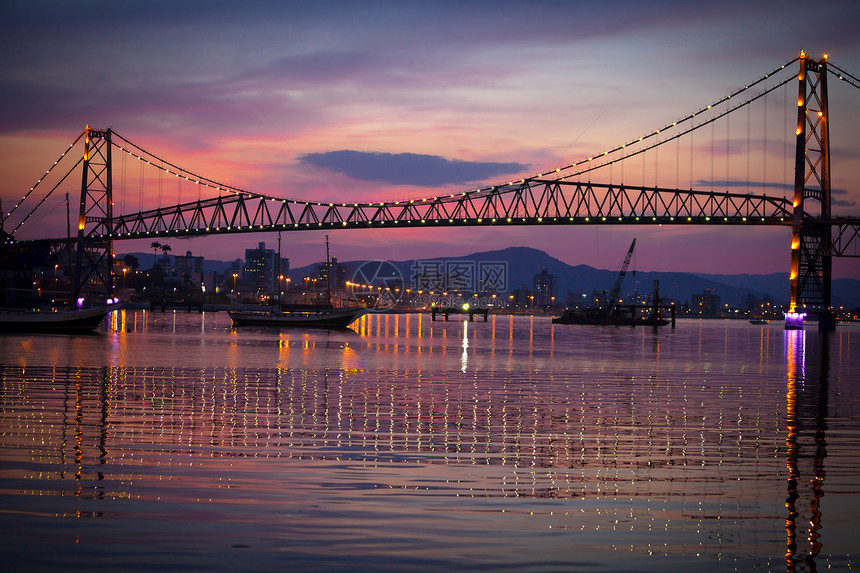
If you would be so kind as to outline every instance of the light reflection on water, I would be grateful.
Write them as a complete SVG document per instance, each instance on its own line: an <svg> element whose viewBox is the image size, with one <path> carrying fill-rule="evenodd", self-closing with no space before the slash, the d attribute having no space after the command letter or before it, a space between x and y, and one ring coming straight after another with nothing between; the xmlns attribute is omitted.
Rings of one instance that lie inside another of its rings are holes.
<svg viewBox="0 0 860 573"><path fill-rule="evenodd" d="M546 318L495 316L488 322L431 322L426 315L365 316L348 331L231 330L226 315L122 312L97 336L6 336L0 351L0 517L3 554L18 568L56 567L90 569L96 561L107 569L331 569L341 567L400 570L511 568L523 570L810 570L855 567L852 527L859 504L857 450L860 422L856 326L848 326L829 336L737 322L680 321L676 330L554 326Z"/></svg>

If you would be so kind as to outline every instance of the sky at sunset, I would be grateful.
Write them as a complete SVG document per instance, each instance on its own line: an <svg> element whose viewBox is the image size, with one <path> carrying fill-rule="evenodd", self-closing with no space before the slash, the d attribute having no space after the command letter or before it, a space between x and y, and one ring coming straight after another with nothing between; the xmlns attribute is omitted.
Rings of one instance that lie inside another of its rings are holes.
<svg viewBox="0 0 860 573"><path fill-rule="evenodd" d="M484 187L570 164L673 123L794 59L802 49L860 77L860 4L845 1L665 2L219 2L35 2L3 3L0 127L0 193L4 212L27 191L87 125L109 128L165 159L228 184L277 197L338 202L416 198ZM554 227L338 231L330 233L334 253L340 260L433 258L518 246L536 247L570 264L615 268L635 236L640 270L728 273L789 272L789 228L691 227ZM645 166L593 176L649 185L709 188L711 183L782 195L793 181L794 82L761 105L706 133L688 147L667 145L641 183ZM860 91L830 76L832 166L835 214L860 217ZM120 212L196 199L197 190L171 180L141 188L138 166L114 159L114 199ZM260 241L277 245L276 233L167 240L173 251L226 260L237 258ZM80 177L63 184L38 217L19 233L21 238L64 235L62 192L79 195ZM283 253L295 267L320 260L325 253L322 232L283 233ZM860 259L834 260L834 276L860 278ZM149 251L148 241L117 241L115 252ZM755 115L762 108L768 127L763 132Z"/></svg>

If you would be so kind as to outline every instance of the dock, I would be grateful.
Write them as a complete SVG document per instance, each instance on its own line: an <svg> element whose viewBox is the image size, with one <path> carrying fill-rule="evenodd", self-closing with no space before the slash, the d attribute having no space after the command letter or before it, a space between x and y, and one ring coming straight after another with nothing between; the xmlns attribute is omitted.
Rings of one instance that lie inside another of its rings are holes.
<svg viewBox="0 0 860 573"><path fill-rule="evenodd" d="M484 319L484 323L488 321L488 309L475 307L464 308L450 307L431 307L431 320L436 321L437 314L442 314L444 317L444 321L448 321L450 314L468 314L470 322L474 320L474 315L482 315Z"/></svg>

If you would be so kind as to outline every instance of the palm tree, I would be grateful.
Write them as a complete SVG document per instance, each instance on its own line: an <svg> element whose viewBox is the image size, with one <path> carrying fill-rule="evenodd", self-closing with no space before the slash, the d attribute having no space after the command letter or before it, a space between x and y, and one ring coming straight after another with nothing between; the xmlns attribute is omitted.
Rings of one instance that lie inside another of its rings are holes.
<svg viewBox="0 0 860 573"><path fill-rule="evenodd" d="M162 247L161 243L155 241L151 243L150 247L153 248L154 252L154 256L153 269L157 263L157 250Z"/></svg>
<svg viewBox="0 0 860 573"><path fill-rule="evenodd" d="M166 260L167 254L168 252L172 250L169 244L161 244L160 249L163 253L163 260Z"/></svg>

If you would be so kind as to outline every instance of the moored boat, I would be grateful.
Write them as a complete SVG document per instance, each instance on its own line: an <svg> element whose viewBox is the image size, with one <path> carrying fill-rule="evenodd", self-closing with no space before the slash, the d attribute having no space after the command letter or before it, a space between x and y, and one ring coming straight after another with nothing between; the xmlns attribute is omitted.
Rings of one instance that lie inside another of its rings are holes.
<svg viewBox="0 0 860 573"><path fill-rule="evenodd" d="M86 309L66 311L35 311L16 309L0 309L0 332L9 333L30 333L35 332L58 333L75 333L92 331L99 326L107 314L121 307L121 304L109 304L105 306Z"/></svg>
<svg viewBox="0 0 860 573"><path fill-rule="evenodd" d="M769 320L758 318L754 319L749 319L749 323L756 325L767 325Z"/></svg>
<svg viewBox="0 0 860 573"><path fill-rule="evenodd" d="M623 309L629 308L630 312L616 312L609 314L604 309L594 308L588 308L576 310L572 309L566 310L559 316L552 319L554 324L585 325L633 326L664 326L670 324L670 320L663 317L659 314L639 314L636 310L643 309L651 310L647 307L636 307L632 305ZM616 310L622 310L619 306Z"/></svg>
<svg viewBox="0 0 860 573"><path fill-rule="evenodd" d="M337 328L346 328L358 318L368 311L363 308L347 309L328 308L317 310L265 311L227 311L235 326L257 326L290 327Z"/></svg>

